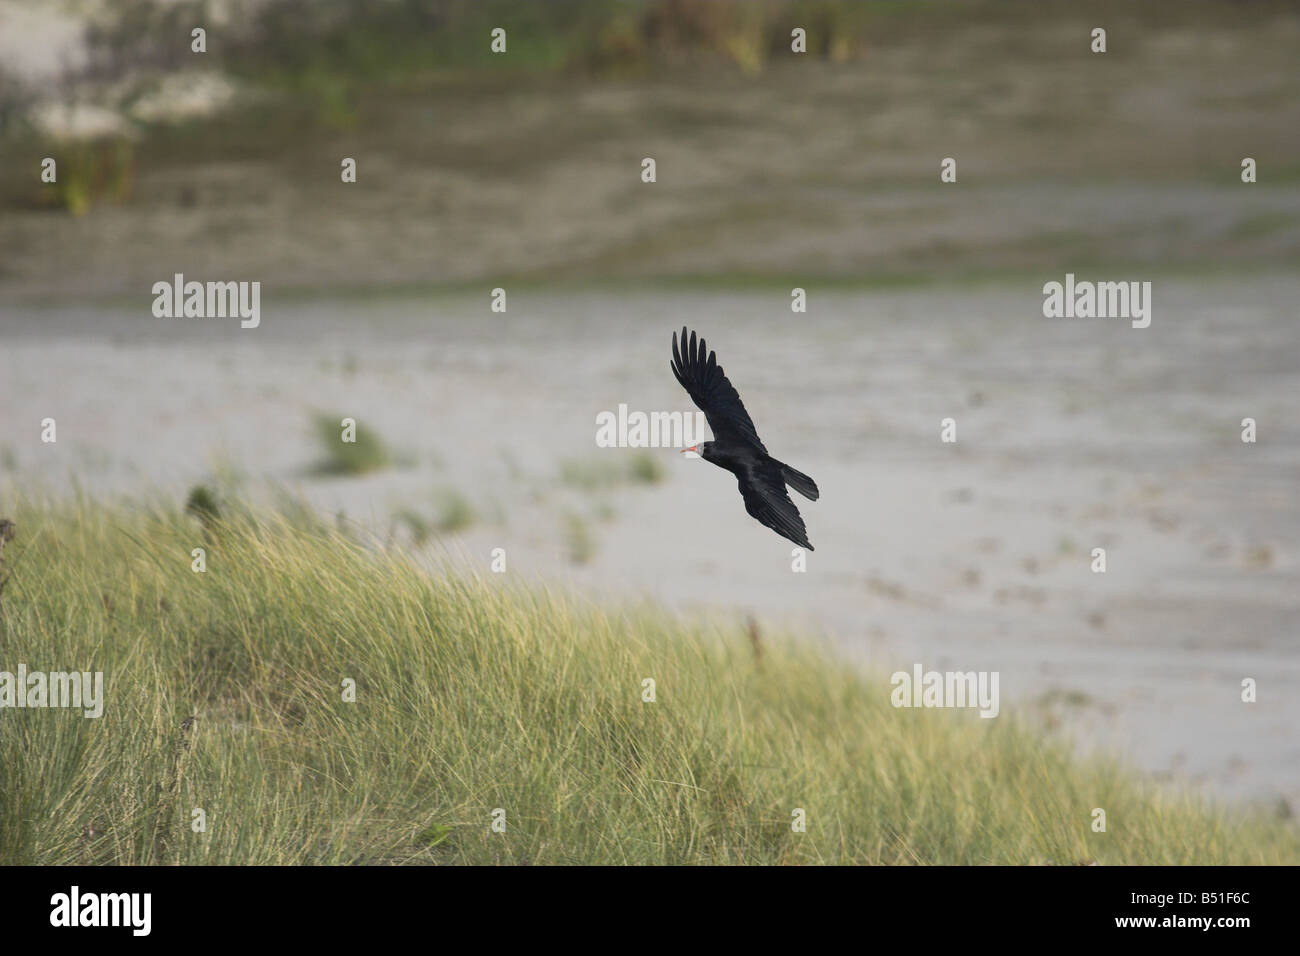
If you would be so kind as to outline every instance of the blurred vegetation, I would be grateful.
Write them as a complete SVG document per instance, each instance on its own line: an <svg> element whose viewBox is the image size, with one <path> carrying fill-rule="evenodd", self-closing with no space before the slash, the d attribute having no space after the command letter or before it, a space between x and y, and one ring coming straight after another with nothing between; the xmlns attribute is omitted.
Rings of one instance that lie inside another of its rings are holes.
<svg viewBox="0 0 1300 956"><path fill-rule="evenodd" d="M289 126L341 131L356 127L363 102L378 90L402 92L438 84L491 85L495 73L507 84L520 73L616 77L658 76L685 66L713 66L754 76L790 52L792 30L806 30L806 56L841 63L920 40L939 29L1031 23L1041 9L1036 0L973 0L964 3L905 0L530 0L278 0L250 5L224 20L213 17L208 0L116 0L86 12L87 63L64 81L72 100L87 93L129 116L146 136L169 124L192 130L190 121L160 122L133 116L132 109L159 86L162 77L197 69L219 72L236 83L241 111L271 110ZM1238 16L1241 4L1225 2L1188 5L1165 0L1138 5L1100 0L1088 6L1093 13L1170 25L1193 18L1209 23ZM0 66L0 139L30 137L34 130L23 118L34 92ZM76 212L102 194L112 199L119 190L117 180L101 187L82 170L61 204ZM207 51L199 58L190 49L190 32L197 24L207 28ZM506 55L491 51L491 31L499 27L507 31ZM1251 3L1254 12L1295 9L1280 0ZM1008 37L1010 53L1032 40Z"/></svg>
<svg viewBox="0 0 1300 956"><path fill-rule="evenodd" d="M444 488L435 493L436 515L434 524L439 533L450 534L465 530L477 521L477 513L470 501L464 495L454 488Z"/></svg>
<svg viewBox="0 0 1300 956"><path fill-rule="evenodd" d="M560 478L563 483L588 492L608 489L623 484L657 484L664 480L667 473L660 456L648 450L638 450L628 454L621 454L616 457L604 456L594 457L584 460L564 460L560 467Z"/></svg>
<svg viewBox="0 0 1300 956"><path fill-rule="evenodd" d="M148 138L152 157L180 142L199 147L231 141L222 123L193 119L149 120L132 112L145 97L157 91L163 77L194 69L215 70L236 83L241 124L302 131L351 130L358 124L362 103L380 91L408 91L435 82L490 82L490 75L525 72L639 76L658 64L697 60L733 66L753 74L775 51L789 48L790 30L797 22L809 30L809 53L842 60L859 50L870 21L902 13L907 5L793 0L692 2L683 0L556 0L542 4L517 0L280 0L255 6L227 23L214 22L205 0L118 0L88 14L86 66L65 80L64 106L90 99L129 118L137 135L119 134L71 144L42 136L26 115L34 93L16 77L0 69L0 140L8 141L7 160L23 169L49 155L58 161L58 184L36 184L27 176L12 184L0 176L0 203L17 208L58 208L79 216L98 204L129 199L135 175L135 138ZM190 48L190 30L207 24L207 52L198 60ZM492 53L489 36L496 26L507 30L507 55Z"/></svg>
<svg viewBox="0 0 1300 956"><path fill-rule="evenodd" d="M256 245L258 267L299 288L453 281L551 281L641 277L727 284L801 280L903 283L1034 271L1069 260L1076 269L1134 265L1195 270L1289 266L1299 233L1292 203L1221 202L1225 224L1188 228L1177 208L1134 230L1128 201L1095 202L1066 227L1028 212L1066 182L1094 189L1158 183L1167 209L1175 182L1199 190L1237 182L1238 141L1257 155L1268 175L1252 193L1300 182L1294 139L1296 80L1285 51L1300 22L1296 4L1105 0L1046 8L1035 0L260 0L223 19L198 0L117 0L89 6L89 61L40 94L0 69L0 208L80 214L127 200L138 216L65 223L53 241L88 260L77 284L120 291L146 281L143 263L164 253L158 222L188 230L209 260L236 263ZM670 161L672 188L619 196L623 217L604 214L621 183L610 170L649 145ZM44 106L93 107L115 133L86 143L41 134ZM340 222L384 223L381 234L329 271L317 265L340 240L331 230ZM37 294L63 289L46 257L31 255L0 267ZM559 240L501 247L486 210L508 210L524 235L555 228ZM963 187L938 199L927 190L936 156L963 153ZM12 216L7 240L29 246L51 223L44 214ZM1105 23L1113 40L1104 71L1079 40L1093 23ZM428 237L437 269L410 253L431 222L463 224L453 245L445 228ZM337 157L361 154L361 187L338 193ZM985 211L1011 205L1007 229L989 235ZM59 183L39 183L40 160L58 159ZM189 51L194 24L208 28L206 54ZM794 27L806 30L807 55L790 55ZM494 27L507 30L507 55L490 51ZM104 254L110 229L136 238ZM242 229L254 238L237 249L225 237ZM561 223L548 202L572 213Z"/></svg>
<svg viewBox="0 0 1300 956"><path fill-rule="evenodd" d="M390 538L399 527L405 529L413 546L420 547L427 543L432 534L432 527L429 521L418 509L411 507L403 507L394 512L390 532Z"/></svg>
<svg viewBox="0 0 1300 956"><path fill-rule="evenodd" d="M193 487L188 496L184 509L185 513L199 519L205 528L209 528L221 519L221 513L216 494L209 486L200 484Z"/></svg>
<svg viewBox="0 0 1300 956"><path fill-rule="evenodd" d="M965 3L906 0L566 0L278 0L253 5L224 21L213 18L207 0L118 0L86 13L87 64L69 79L112 90L124 112L157 87L160 76L196 68L221 71L251 93L280 94L302 106L311 119L330 129L354 125L362 91L377 88L402 89L430 81L453 82L461 76L484 82L484 74L565 73L592 76L642 75L687 64L712 64L754 75L790 51L792 29L806 30L806 55L834 62L849 61L941 29L960 29L963 23L1027 23L1042 10L1036 0L973 0ZM1139 5L1103 0L1088 5L1091 12L1166 24L1195 17L1207 22L1239 16L1240 3L1179 4L1170 0ZM21 115L33 92L0 67L0 136L22 127ZM207 52L199 59L190 49L190 31L198 24L207 28ZM507 55L492 52L490 32L499 27L507 31ZM1295 9L1281 0L1251 3L1254 12Z"/></svg>
<svg viewBox="0 0 1300 956"><path fill-rule="evenodd" d="M394 458L388 447L378 434L358 421L355 426L354 442L342 441L343 427L341 423L346 416L318 412L313 418L313 427L323 458L314 471L324 475L354 475L382 469L394 465Z"/></svg>
<svg viewBox="0 0 1300 956"><path fill-rule="evenodd" d="M594 557L598 549L597 543L588 523L581 515L575 512L567 512L564 517L564 534L567 554L570 561L578 565L588 564Z"/></svg>
<svg viewBox="0 0 1300 956"><path fill-rule="evenodd" d="M51 201L75 215L85 214L92 205L102 202L120 203L130 199L133 186L135 169L134 143L124 138L103 138L92 141L71 144L59 150L57 160L57 178L48 195Z"/></svg>
<svg viewBox="0 0 1300 956"><path fill-rule="evenodd" d="M478 521L479 515L468 498L455 488L445 487L436 491L433 497L434 509L431 516L419 507L409 505L398 508L393 514L389 534L390 540L395 540L396 532L400 529L404 531L411 545L418 548L424 546L437 535L450 535L466 530Z"/></svg>
<svg viewBox="0 0 1300 956"><path fill-rule="evenodd" d="M808 32L808 54L841 61L857 54L876 23L927 14L926 5L897 0L867 4L844 0L551 0L279 0L254 9L248 17L209 31L208 58L232 75L252 83L309 95L328 113L346 116L349 96L356 84L399 83L420 74L494 71L636 72L657 62L708 59L753 72L761 69L772 55L789 50L792 29L799 25ZM89 30L95 72L110 76L141 68L176 70L189 63L188 34L193 25L209 22L203 0L160 5L154 0L120 0ZM489 42L491 31L499 27L507 32L507 56L492 52Z"/></svg>
<svg viewBox="0 0 1300 956"><path fill-rule="evenodd" d="M206 0L116 0L95 12L86 32L90 56L81 78L103 86L114 83L124 109L155 88L159 76L199 66L188 42L194 25L207 25L208 41L201 68L219 70L250 92L280 94L302 106L311 120L327 128L349 128L356 122L362 91L376 88L401 89L429 81L450 82L469 75L481 84L485 74L564 73L597 76L634 76L690 64L712 64L755 75L790 50L792 29L805 29L807 56L842 63L944 26L977 25L995 17L1000 23L1028 22L1041 8L1028 0L976 0L964 4L906 0L584 0L281 0L255 5L226 22L214 21ZM1163 22L1188 16L1187 5L1165 2L1135 5L1102 1L1089 6L1099 15L1111 13ZM0 74L0 135L25 96L20 85ZM1192 16L1233 16L1239 4L1201 4ZM491 51L490 32L499 27L507 31L506 56ZM1257 3L1256 10L1285 4Z"/></svg>
<svg viewBox="0 0 1300 956"><path fill-rule="evenodd" d="M17 76L0 65L0 138L5 138L17 132L20 123L24 118L24 112L33 94Z"/></svg>
<svg viewBox="0 0 1300 956"><path fill-rule="evenodd" d="M100 13L88 32L93 52L91 71L98 75L119 75L129 68L177 69L191 61L188 38L194 25L210 24L207 57L235 76L292 89L325 92L352 81L399 81L416 74L474 71L624 71L692 59L711 60L752 72L790 50L792 29L805 29L808 55L841 62L866 53L875 43L935 29L939 23L1026 20L1043 9L1038 0L973 0L947 3L912 0L545 0L280 0L257 5L227 23L213 23L206 0L116 0ZM1120 0L1093 0L1085 12L1098 16L1121 14L1159 25L1176 16L1231 20L1240 17L1243 4L1230 2L1194 5L1165 0L1136 5ZM489 46L490 31L499 27L507 31L507 55L495 54ZM1249 4L1254 12L1293 9L1293 3L1263 1Z"/></svg>

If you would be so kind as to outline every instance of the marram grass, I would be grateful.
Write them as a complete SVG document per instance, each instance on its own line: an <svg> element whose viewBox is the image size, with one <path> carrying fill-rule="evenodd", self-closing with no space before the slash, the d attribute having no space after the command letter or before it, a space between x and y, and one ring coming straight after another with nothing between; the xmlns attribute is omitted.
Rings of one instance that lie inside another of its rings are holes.
<svg viewBox="0 0 1300 956"><path fill-rule="evenodd" d="M510 575L443 576L328 529L296 526L278 518L225 517L206 526L181 512L149 515L83 501L72 506L18 506L17 537L6 547L0 670L103 670L106 704L100 720L65 710L0 710L0 862L11 864L859 863L936 864L1296 863L1300 848L1295 826L1240 811L1230 815L1151 789L1109 763L1083 762L1004 716L991 721L889 706L887 681L866 677L796 644L765 643L758 658L746 635L694 628L649 609L612 613L513 584ZM1091 832L1092 808L1107 810L1107 833ZM792 809L806 810L807 832L791 832ZM207 572L190 570L195 547L206 548ZM191 831L193 808L206 812L207 832ZM656 680L656 703L641 701L645 677ZM490 829L495 808L505 810L505 833ZM346 678L356 680L356 703L342 700Z"/></svg>

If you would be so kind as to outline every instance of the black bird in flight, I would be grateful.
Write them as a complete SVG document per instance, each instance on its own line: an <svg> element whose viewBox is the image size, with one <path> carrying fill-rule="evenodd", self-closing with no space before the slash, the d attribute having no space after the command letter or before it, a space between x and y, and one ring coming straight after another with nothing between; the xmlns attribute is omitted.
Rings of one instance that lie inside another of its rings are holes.
<svg viewBox="0 0 1300 956"><path fill-rule="evenodd" d="M681 352L674 332L671 367L676 378L704 414L715 439L684 449L735 474L748 513L764 525L786 538L812 551L803 520L786 490L787 485L812 501L818 500L819 493L816 483L809 477L769 455L735 389L717 363L715 353L707 350L705 341L683 327Z"/></svg>

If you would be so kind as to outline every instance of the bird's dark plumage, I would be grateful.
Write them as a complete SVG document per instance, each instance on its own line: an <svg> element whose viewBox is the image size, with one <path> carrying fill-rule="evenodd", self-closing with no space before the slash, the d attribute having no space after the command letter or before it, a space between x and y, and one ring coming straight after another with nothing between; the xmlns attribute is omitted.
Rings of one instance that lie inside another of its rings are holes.
<svg viewBox="0 0 1300 956"><path fill-rule="evenodd" d="M682 329L682 345L685 355L679 353L676 332L673 336L673 359L671 366L678 381L686 390L694 402L703 411L716 440L734 437L747 440L761 453L766 454L766 450L758 436L755 427L738 394L717 363L715 353L708 352L703 337L697 341L694 331L687 339L687 328Z"/></svg>
<svg viewBox="0 0 1300 956"><path fill-rule="evenodd" d="M815 550L808 539L804 523L786 490L787 484L812 501L820 495L813 479L769 456L737 392L703 339L683 327L680 349L674 332L672 368L675 377L705 415L715 440L699 445L701 457L734 473L748 513L764 525L809 550Z"/></svg>

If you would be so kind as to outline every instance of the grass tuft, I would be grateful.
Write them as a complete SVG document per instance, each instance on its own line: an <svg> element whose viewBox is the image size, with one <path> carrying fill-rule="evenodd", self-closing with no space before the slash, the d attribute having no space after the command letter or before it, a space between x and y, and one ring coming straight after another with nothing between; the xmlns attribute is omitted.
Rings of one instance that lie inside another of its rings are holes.
<svg viewBox="0 0 1300 956"><path fill-rule="evenodd" d="M386 468L394 464L393 456L385 442L373 430L357 421L355 425L354 441L343 441L345 416L335 414L319 413L313 417L313 426L323 458L314 470L319 475L358 475Z"/></svg>
<svg viewBox="0 0 1300 956"><path fill-rule="evenodd" d="M466 529L473 525L478 519L477 513L468 498L453 488L443 488L435 496L437 512L434 523L439 533L452 534Z"/></svg>
<svg viewBox="0 0 1300 956"><path fill-rule="evenodd" d="M594 557L598 549L596 540L587 521L580 515L574 512L569 512L564 515L564 535L568 558L573 563L579 565L588 564Z"/></svg>
<svg viewBox="0 0 1300 956"><path fill-rule="evenodd" d="M209 529L222 518L216 495L207 485L196 485L191 490L186 502L184 510L188 514L199 519L205 528Z"/></svg>
<svg viewBox="0 0 1300 956"><path fill-rule="evenodd" d="M638 450L630 454L624 453L613 456L608 455L593 457L583 460L566 460L560 464L560 482L587 492L606 490L625 484L657 484L663 481L667 473L660 457L650 451Z"/></svg>

